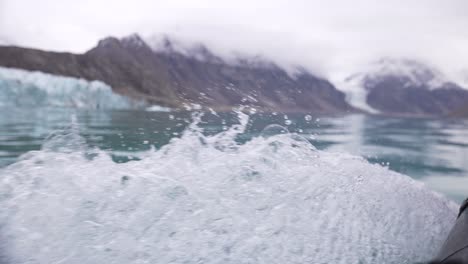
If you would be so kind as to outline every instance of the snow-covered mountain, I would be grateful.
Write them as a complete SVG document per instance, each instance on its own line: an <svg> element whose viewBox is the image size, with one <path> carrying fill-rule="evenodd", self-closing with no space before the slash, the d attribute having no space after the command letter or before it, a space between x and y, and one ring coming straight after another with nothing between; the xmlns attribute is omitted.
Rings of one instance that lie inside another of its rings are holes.
<svg viewBox="0 0 468 264"><path fill-rule="evenodd" d="M54 93L47 93L55 104L62 100L64 105L82 105L81 95L86 95L92 81L100 81L109 91L151 104L172 108L183 108L188 104L195 104L208 108L227 110L239 105L245 105L268 111L323 113L340 113L359 112L359 109L369 112L405 116L440 116L447 115L468 105L468 92L435 68L413 60L403 59L381 59L359 72L334 85L327 80L316 76L304 69L292 74L269 60L257 57L240 57L229 62L213 53L202 44L184 44L168 37L163 37L147 41L134 34L120 39L111 37L101 40L96 47L83 54L59 53L9 46L0 46L0 66L47 73L43 79L51 80L52 86L56 88ZM23 82L9 82L9 95L22 91L17 84ZM75 78L73 82L62 79L52 79L55 75ZM38 93L44 92L48 84L36 86ZM69 91L67 96L58 95L57 91ZM96 103L89 101L90 105L105 105L105 102Z"/></svg>
<svg viewBox="0 0 468 264"><path fill-rule="evenodd" d="M467 104L468 104L468 90L464 89L459 85L451 81L442 73L436 69L414 60L385 58L369 65L366 69L347 78L343 85L348 87L350 102L354 105L362 108L371 112L378 112L397 115L415 115L419 116L432 115L446 115Z"/></svg>
<svg viewBox="0 0 468 264"><path fill-rule="evenodd" d="M202 45L195 45L184 51L174 48L173 42L168 39L163 40L163 50L152 47L136 34L120 39L111 37L101 40L96 47L83 54L58 53L15 47L0 47L0 66L22 69L89 80L98 80L110 86L114 92L158 105L173 108L183 108L188 104L197 104L207 108L227 110L240 105L244 105L269 111L324 113L340 113L357 111L346 103L344 93L340 92L327 80L318 77L306 71L302 71L293 77L280 67L272 63L251 63L257 60L241 60L235 65L227 62L215 55Z"/></svg>
<svg viewBox="0 0 468 264"><path fill-rule="evenodd" d="M442 73L435 68L429 66L415 60L384 58L376 62L375 62L370 65L370 70L365 74L366 82L378 81L383 78L395 77L400 79L403 84L407 87L416 87L423 86L429 89L434 89L438 88L449 81Z"/></svg>

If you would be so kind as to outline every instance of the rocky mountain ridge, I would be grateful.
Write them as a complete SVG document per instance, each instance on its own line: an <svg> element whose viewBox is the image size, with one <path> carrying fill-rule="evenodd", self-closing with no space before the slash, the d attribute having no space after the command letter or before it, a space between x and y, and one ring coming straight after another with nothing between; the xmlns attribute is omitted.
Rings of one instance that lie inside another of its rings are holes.
<svg viewBox="0 0 468 264"><path fill-rule="evenodd" d="M404 59L400 60L390 59L386 58L379 61L373 64L368 71L351 76L347 81L350 82L358 82L361 89L366 92L366 102L368 106L382 113L401 116L443 116L448 115L468 104L468 91L459 85L449 80L440 72L437 69L429 67L417 61Z"/></svg>
<svg viewBox="0 0 468 264"><path fill-rule="evenodd" d="M115 92L154 104L175 108L181 108L187 104L196 104L206 107L220 110L227 109L243 104L263 110L292 112L333 113L353 112L357 111L346 102L344 93L338 90L328 81L317 77L304 70L293 77L273 63L264 64L260 67L247 63L241 63L234 65L226 63L203 46L199 46L196 52L191 55L184 54L170 49L170 42L167 50L158 51L153 49L136 34L122 39L111 37L101 40L96 47L83 54L60 53L14 47L0 47L0 66L36 71L65 76L101 81L111 86Z"/></svg>
<svg viewBox="0 0 468 264"><path fill-rule="evenodd" d="M367 112L399 116L451 116L462 111L468 104L468 90L449 80L437 70L414 60L381 59L362 72L351 76L342 84L352 86L355 96L351 99L329 81L316 76L301 67L293 76L271 61L259 58L241 58L234 62L227 62L213 53L203 45L194 45L190 49L182 50L169 38L160 39L159 43L152 46L136 34L119 39L111 36L102 40L95 47L83 54L51 52L12 46L0 46L0 67L15 68L89 80L97 80L106 83L117 93L142 101L176 109L193 104L218 110L229 110L241 104L267 111L302 112L325 114Z"/></svg>

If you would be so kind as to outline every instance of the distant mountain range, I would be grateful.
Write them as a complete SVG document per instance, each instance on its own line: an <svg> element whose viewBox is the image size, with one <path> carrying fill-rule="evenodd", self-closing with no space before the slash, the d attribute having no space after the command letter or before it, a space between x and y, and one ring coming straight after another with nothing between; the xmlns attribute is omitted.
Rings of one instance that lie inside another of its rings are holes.
<svg viewBox="0 0 468 264"><path fill-rule="evenodd" d="M382 113L397 115L423 116L432 115L439 116L448 115L468 105L468 91L455 83L447 80L443 74L436 70L413 60L398 60L386 58L378 61L370 66L368 72L353 75L346 80L349 82L355 82L359 83L359 87L367 93L366 102L368 106Z"/></svg>
<svg viewBox="0 0 468 264"><path fill-rule="evenodd" d="M255 59L245 59L234 62L227 62L214 54L201 44L186 52L180 52L168 38L163 41L159 48L153 48L137 35L132 35L121 39L111 37L101 40L96 47L83 54L78 54L51 52L12 46L0 46L0 66L42 72L57 75L101 81L111 86L115 92L132 98L167 107L180 108L194 104L217 110L227 110L239 105L246 105L268 111L324 113L349 113L365 111L371 109L383 114L411 116L443 116L462 111L468 106L468 91L456 84L447 80L438 72L414 61L385 59L378 62L367 72L355 74L348 78L343 85L358 85L357 89L364 94L363 103L368 106L361 109L343 92L327 80L316 76L303 69L298 69L295 74L290 74L272 62Z"/></svg>
<svg viewBox="0 0 468 264"><path fill-rule="evenodd" d="M322 113L339 113L357 111L346 102L344 93L338 90L328 81L317 77L305 71L299 72L293 77L273 63L240 61L236 64L228 64L201 45L189 55L178 52L173 49L168 39L163 50L154 50L136 34L122 39L112 37L101 40L96 47L83 54L58 53L15 47L0 47L0 66L18 68L33 71L41 71L46 73L101 81L111 86L116 92L154 104L174 108L182 108L186 105L195 104L219 110L227 110L242 104L264 110L292 112L292 111Z"/></svg>

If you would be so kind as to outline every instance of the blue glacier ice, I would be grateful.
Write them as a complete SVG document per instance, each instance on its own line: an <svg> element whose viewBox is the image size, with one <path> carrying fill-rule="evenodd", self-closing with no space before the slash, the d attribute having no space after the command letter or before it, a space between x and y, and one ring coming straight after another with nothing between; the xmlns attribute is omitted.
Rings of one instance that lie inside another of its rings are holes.
<svg viewBox="0 0 468 264"><path fill-rule="evenodd" d="M38 72L34 72L23 70L0 67L0 107L66 107L92 109L128 109L143 108L148 107L142 102L138 102L117 94L113 92L110 86L100 81L89 81L82 79L60 76Z"/></svg>

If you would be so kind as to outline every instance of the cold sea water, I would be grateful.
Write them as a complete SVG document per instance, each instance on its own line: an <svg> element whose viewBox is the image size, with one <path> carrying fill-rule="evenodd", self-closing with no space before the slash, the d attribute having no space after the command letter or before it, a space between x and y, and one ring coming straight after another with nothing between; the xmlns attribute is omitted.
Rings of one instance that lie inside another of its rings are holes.
<svg viewBox="0 0 468 264"><path fill-rule="evenodd" d="M0 263L421 263L433 257L453 224L459 203L468 193L468 120L405 119L365 115L327 116L275 113L154 112L141 110L97 110L90 111L62 108L10 108L0 110Z"/></svg>

